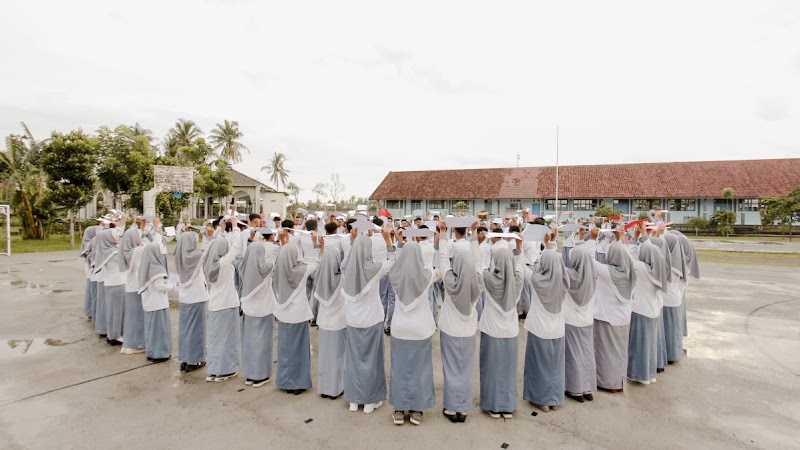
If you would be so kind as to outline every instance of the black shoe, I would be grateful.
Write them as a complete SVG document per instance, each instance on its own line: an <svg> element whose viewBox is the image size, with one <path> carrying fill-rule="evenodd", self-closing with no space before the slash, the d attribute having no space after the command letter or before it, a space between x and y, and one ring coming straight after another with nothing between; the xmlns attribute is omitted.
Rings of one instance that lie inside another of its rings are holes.
<svg viewBox="0 0 800 450"><path fill-rule="evenodd" d="M167 361L171 359L171 356L167 356L169 357L161 358L152 358L151 360L154 364L161 363Z"/></svg>
<svg viewBox="0 0 800 450"><path fill-rule="evenodd" d="M524 313L519 314L519 320L525 320L527 317L527 313L522 312Z"/></svg>
<svg viewBox="0 0 800 450"><path fill-rule="evenodd" d="M565 392L565 396L576 401L580 403L584 403L584 399L583 395L574 395L568 392Z"/></svg>
<svg viewBox="0 0 800 450"><path fill-rule="evenodd" d="M306 389L298 389L293 391L293 394L297 396L298 395L300 395L306 391Z"/></svg>
<svg viewBox="0 0 800 450"><path fill-rule="evenodd" d="M180 367L180 371L184 371L185 372L187 368L187 363L185 362L181 362Z"/></svg>
<svg viewBox="0 0 800 450"><path fill-rule="evenodd" d="M331 399L332 397L326 394L321 394L320 396L325 399Z"/></svg>
<svg viewBox="0 0 800 450"><path fill-rule="evenodd" d="M107 338L107 334L99 334L99 337L102 338Z"/></svg>
<svg viewBox="0 0 800 450"><path fill-rule="evenodd" d="M284 391L288 394L295 394L295 390L291 389L288 389Z"/></svg>
<svg viewBox="0 0 800 450"><path fill-rule="evenodd" d="M111 340L107 340L108 344L112 346L118 346L123 344L123 342L113 339L109 339Z"/></svg>
<svg viewBox="0 0 800 450"><path fill-rule="evenodd" d="M389 336L391 335L391 327L388 327L384 328L384 333Z"/></svg>
<svg viewBox="0 0 800 450"><path fill-rule="evenodd" d="M590 402L593 401L593 395L590 393L586 394L584 394L583 397L585 400Z"/></svg>
<svg viewBox="0 0 800 450"><path fill-rule="evenodd" d="M452 415L448 414L445 412L446 410L447 409L443 408L443 415L452 423L458 423L459 421L458 417L459 413L453 414Z"/></svg>
<svg viewBox="0 0 800 450"><path fill-rule="evenodd" d="M456 414L459 423L464 423L466 420L466 414L458 413Z"/></svg>
<svg viewBox="0 0 800 450"><path fill-rule="evenodd" d="M668 361L668 365L673 365L675 362L676 361Z"/></svg>
<svg viewBox="0 0 800 450"><path fill-rule="evenodd" d="M665 370L665 368L657 368L657 373L663 373Z"/></svg>
<svg viewBox="0 0 800 450"><path fill-rule="evenodd" d="M317 327L317 324L315 320L312 320L310 324L311 327Z"/></svg>

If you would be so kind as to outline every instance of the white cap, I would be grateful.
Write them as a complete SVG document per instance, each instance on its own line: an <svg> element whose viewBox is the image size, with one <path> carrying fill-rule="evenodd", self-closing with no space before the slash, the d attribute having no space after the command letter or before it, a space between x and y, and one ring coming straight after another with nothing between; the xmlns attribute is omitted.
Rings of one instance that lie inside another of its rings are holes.
<svg viewBox="0 0 800 450"><path fill-rule="evenodd" d="M280 214L276 213L272 212L274 213L270 213L269 218L270 216L270 219L280 218Z"/></svg>

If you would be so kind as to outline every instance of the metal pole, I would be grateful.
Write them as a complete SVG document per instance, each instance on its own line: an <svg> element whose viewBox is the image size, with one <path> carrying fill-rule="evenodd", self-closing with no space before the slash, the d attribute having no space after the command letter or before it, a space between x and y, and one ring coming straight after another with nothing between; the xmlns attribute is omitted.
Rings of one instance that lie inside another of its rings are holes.
<svg viewBox="0 0 800 450"><path fill-rule="evenodd" d="M556 157L555 180L555 216L556 224L558 224L559 218L559 127L560 126L556 125Z"/></svg>
<svg viewBox="0 0 800 450"><path fill-rule="evenodd" d="M6 254L11 257L11 244L10 221L10 205L1 205L0 208L4 209L5 213L6 225Z"/></svg>

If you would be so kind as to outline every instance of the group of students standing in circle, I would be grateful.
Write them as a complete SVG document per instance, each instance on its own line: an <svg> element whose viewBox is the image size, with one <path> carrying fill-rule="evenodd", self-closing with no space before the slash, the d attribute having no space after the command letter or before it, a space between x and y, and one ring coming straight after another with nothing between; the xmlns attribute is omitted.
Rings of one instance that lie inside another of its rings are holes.
<svg viewBox="0 0 800 450"><path fill-rule="evenodd" d="M93 319L97 333L129 355L145 352L149 361L165 362L173 355L167 291L177 291L179 307L177 360L185 374L206 367L208 382L222 382L242 374L248 386L261 387L273 379L273 358L277 355L276 387L296 396L312 388L310 325L318 327L316 388L319 395L332 401L343 396L351 411L372 412L388 399L394 424L421 423L423 413L436 405L433 370L434 336L438 328L443 380L442 412L452 423L464 422L472 410L475 356L479 356L479 407L493 418L512 418L518 404L518 350L521 318L526 335L522 398L544 411L558 410L566 396L578 402L592 401L597 388L613 393L623 392L625 378L646 385L656 381L656 374L683 357L682 340L686 333L685 285L689 277L700 278L692 243L684 235L657 225L607 230L581 228L568 233L569 246L556 253L557 229L538 242L516 238L529 223L512 224L501 234L491 232L477 220L469 227L449 227L443 220L425 234L426 224L403 228L381 218L287 220L270 227L259 214L239 219L234 215L218 218L196 232L187 223L178 224L172 277L167 270L166 241L153 217L139 217L139 224L121 232L126 218L105 216L99 225L86 230L82 249L87 275L85 314ZM384 334L389 334L390 375L386 384ZM278 349L272 349L276 321Z"/></svg>

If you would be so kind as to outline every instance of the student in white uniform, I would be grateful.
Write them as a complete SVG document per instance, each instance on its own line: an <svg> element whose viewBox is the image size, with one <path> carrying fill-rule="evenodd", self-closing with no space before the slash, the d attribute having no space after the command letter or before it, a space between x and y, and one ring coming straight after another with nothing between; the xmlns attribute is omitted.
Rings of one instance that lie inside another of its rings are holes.
<svg viewBox="0 0 800 450"><path fill-rule="evenodd" d="M344 398L349 402L351 412L357 411L359 405L364 405L364 413L369 414L379 407L386 398L386 383L384 367L383 322L384 316L382 302L380 298L380 278L387 274L394 262L394 254L386 261L372 261L372 242L369 236L359 235L355 240L343 266L343 279L342 283L343 295L346 301L347 339ZM389 229L385 228L382 233L384 244L390 253L394 253Z"/></svg>
<svg viewBox="0 0 800 450"><path fill-rule="evenodd" d="M680 243L676 235L666 232L662 237L666 242L670 251L671 277L667 290L664 294L663 316L667 358L668 363L672 364L679 361L683 358L683 324L681 307L683 303L686 281L689 270L686 265L686 260Z"/></svg>
<svg viewBox="0 0 800 450"><path fill-rule="evenodd" d="M396 309L394 314L391 341L391 364L389 402L394 406L393 421L396 425L402 425L408 412L410 422L415 425L420 424L424 410L433 407L435 403L432 360L432 347L433 337L436 327L432 313L427 303L427 293L439 273L424 265L420 245L413 241L404 244L398 252L397 260L388 275L396 297ZM434 240L438 241L438 233Z"/></svg>
<svg viewBox="0 0 800 450"><path fill-rule="evenodd" d="M167 282L167 272L162 262L162 249L160 243L149 243L142 252L142 260L138 275L140 288L139 289L145 316L145 340L147 359L155 363L160 363L170 359L172 350L171 325L169 314L169 303L167 292L176 290L176 285Z"/></svg>
<svg viewBox="0 0 800 450"><path fill-rule="evenodd" d="M82 239L80 257L83 261L84 265L84 274L86 281L84 304L84 315L88 320L92 320L94 312L94 308L96 295L96 282L92 280L92 265L93 261L92 248L93 240L97 234L99 226L95 225L87 227L84 231Z"/></svg>
<svg viewBox="0 0 800 450"><path fill-rule="evenodd" d="M180 285L178 290L179 310L179 334L178 339L179 351L178 358L181 363L180 370L189 373L206 365L206 333L207 311L209 295L203 270L203 252L198 242L198 234L192 231L185 231L178 238L174 255L176 269L180 280Z"/></svg>
<svg viewBox="0 0 800 450"><path fill-rule="evenodd" d="M289 235L284 231L280 237L282 244L274 270L273 285L276 301L274 313L278 323L278 361L276 387L294 395L299 395L312 387L310 365L309 322L313 316L306 293L306 280L316 269L319 262L315 261L305 265L300 257L300 241L289 241Z"/></svg>
<svg viewBox="0 0 800 450"><path fill-rule="evenodd" d="M522 240L516 240L516 249L513 253L507 248L500 248L492 254L492 263L489 269L484 271L483 282L487 294L485 307L479 325L481 331L480 354L480 407L492 417L510 419L518 401L517 390L517 360L519 325L517 311L517 304L522 289L524 276L521 252Z"/></svg>
<svg viewBox="0 0 800 450"><path fill-rule="evenodd" d="M569 295L563 306L565 325L565 395L580 403L587 401L593 401L593 393L597 388L596 366L594 352L593 327L594 299L597 283L597 276L594 256L586 246L578 245L570 253L570 267L565 269L570 279L569 290Z"/></svg>
<svg viewBox="0 0 800 450"><path fill-rule="evenodd" d="M317 318L318 334L318 358L317 371L318 375L317 390L321 397L333 400L338 398L344 393L344 373L347 338L345 307L345 301L341 291L341 283L342 279L341 268L343 253L341 245L341 238L322 238L320 242L320 251L322 255L315 277L316 286L313 294L318 310ZM325 228L329 235L335 235L336 229L335 223L328 223Z"/></svg>
<svg viewBox="0 0 800 450"><path fill-rule="evenodd" d="M658 248L649 242L643 242L637 251L638 257L633 263L637 278L631 302L632 310L628 349L627 379L646 385L656 381L658 344L658 324L663 293L667 291L668 286L667 277L669 269L665 259Z"/></svg>
<svg viewBox="0 0 800 450"><path fill-rule="evenodd" d="M631 259L624 246L617 244L608 245L604 264L599 262L595 264L598 275L598 281L595 294L594 317L594 341L598 388L613 393L622 393L627 366L627 355L631 309L630 303L636 280L636 274L633 268Z"/></svg>
<svg viewBox="0 0 800 450"><path fill-rule="evenodd" d="M95 272L100 274L102 278L103 294L103 310L99 319L105 323L104 329L107 341L110 345L121 345L122 329L124 317L124 297L125 273L120 271L117 256L119 249L119 234L117 228L110 228L100 233L97 261Z"/></svg>
<svg viewBox="0 0 800 450"><path fill-rule="evenodd" d="M273 271L280 247L272 241L273 234L264 234L263 239L254 239L248 246L240 267L242 285L241 296L241 305L244 315L243 352L243 373L246 378L245 384L258 388L270 381L273 367L273 339L275 296L273 288Z"/></svg>
<svg viewBox="0 0 800 450"><path fill-rule="evenodd" d="M233 261L237 254L229 245L229 240L222 238L218 238L213 240L203 261L203 269L209 291L208 314L208 374L205 381L212 382L222 382L238 375L241 352L241 321L239 315L239 298L234 283L234 272Z"/></svg>
<svg viewBox="0 0 800 450"><path fill-rule="evenodd" d="M558 254L550 249L541 254L538 264L530 279L532 285L531 312L525 322L527 337L524 371L524 387L523 398L545 412L558 409L564 400L565 347L565 329L563 304L569 291L569 277Z"/></svg>
<svg viewBox="0 0 800 450"><path fill-rule="evenodd" d="M126 277L125 288L123 332L123 342L121 353L129 355L143 353L145 348L144 323L144 313L141 296L139 294L138 273L141 263L141 253L143 249L140 230L134 227L127 230L123 235L118 256L120 270L124 272Z"/></svg>

